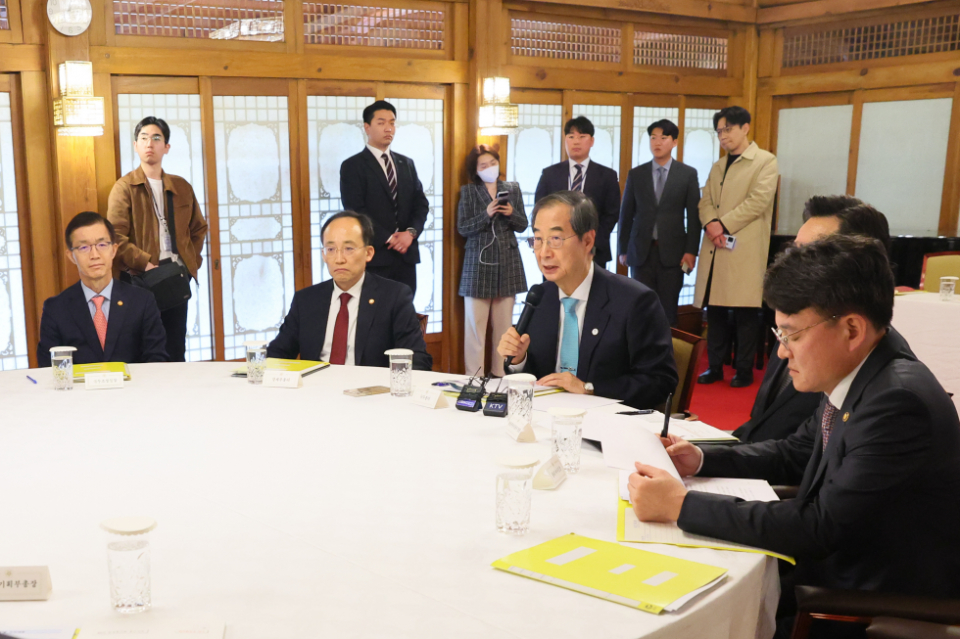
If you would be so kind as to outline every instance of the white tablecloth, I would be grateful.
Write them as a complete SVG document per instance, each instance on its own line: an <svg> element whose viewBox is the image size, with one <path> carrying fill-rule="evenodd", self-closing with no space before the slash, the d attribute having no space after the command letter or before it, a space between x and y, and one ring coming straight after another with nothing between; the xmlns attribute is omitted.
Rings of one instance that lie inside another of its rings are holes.
<svg viewBox="0 0 960 639"><path fill-rule="evenodd" d="M945 389L954 394L954 402L960 409L960 296L955 296L951 302L940 301L939 293L917 293L895 296L894 314L892 324L904 337L917 357L931 370Z"/></svg>
<svg viewBox="0 0 960 639"><path fill-rule="evenodd" d="M538 444L519 444L506 437L503 420L448 409L432 411L388 395L359 398L343 396L344 389L389 382L386 369L334 367L304 378L304 389L268 389L228 376L232 363L131 365L133 379L123 390L53 392L49 370L28 371L40 384L29 383L23 371L0 373L0 565L49 565L54 591L48 602L0 603L0 626L70 626L114 620L135 629L162 619L215 619L226 623L228 639L333 637L634 638L639 637L768 638L779 589L775 560L752 554L656 546L647 549L729 568L727 582L679 612L657 616L498 571L489 566L497 558L570 532L615 541L617 472L604 466L599 453L584 450L582 470L553 492L534 491L530 532L521 538L501 535L494 530L495 459L503 453L548 451L540 428ZM149 515L160 523L151 536L154 610L127 619L109 609L103 518L130 514ZM415 372L415 383L428 383L448 376Z"/></svg>

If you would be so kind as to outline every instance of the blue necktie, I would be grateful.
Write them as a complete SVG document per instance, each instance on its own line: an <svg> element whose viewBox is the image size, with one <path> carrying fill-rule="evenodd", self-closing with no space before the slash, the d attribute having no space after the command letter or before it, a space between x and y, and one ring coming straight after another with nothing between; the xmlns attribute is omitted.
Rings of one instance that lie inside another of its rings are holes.
<svg viewBox="0 0 960 639"><path fill-rule="evenodd" d="M579 328L578 319L575 310L578 299L568 297L561 300L564 307L564 314L563 331L560 350L560 372L569 372L576 376L578 367L579 343Z"/></svg>

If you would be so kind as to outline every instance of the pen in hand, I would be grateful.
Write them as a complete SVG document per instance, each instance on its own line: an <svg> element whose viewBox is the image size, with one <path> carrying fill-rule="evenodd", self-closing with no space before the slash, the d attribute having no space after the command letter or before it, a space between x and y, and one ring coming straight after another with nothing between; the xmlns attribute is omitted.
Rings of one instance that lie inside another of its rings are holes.
<svg viewBox="0 0 960 639"><path fill-rule="evenodd" d="M664 415L664 423L663 428L660 435L661 438L666 438L668 434L670 416L670 412L672 405L672 400L674 393L670 393L667 398L664 408L665 408Z"/></svg>

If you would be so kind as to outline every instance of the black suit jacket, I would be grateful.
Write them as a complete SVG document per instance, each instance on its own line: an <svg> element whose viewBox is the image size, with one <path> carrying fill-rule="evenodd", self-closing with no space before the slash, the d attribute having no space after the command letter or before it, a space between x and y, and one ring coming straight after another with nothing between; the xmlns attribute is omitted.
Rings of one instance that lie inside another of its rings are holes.
<svg viewBox="0 0 960 639"><path fill-rule="evenodd" d="M678 523L683 530L774 550L797 558L797 583L847 589L858 589L941 597L960 597L960 544L956 543L960 524L960 424L954 404L926 366L916 360L900 335L888 333L865 361L840 408L826 450L822 452L821 418L823 406L788 439L724 448L706 446L701 475L760 478L776 484L800 484L798 498L779 502L747 502L731 497L691 492L685 498Z"/></svg>
<svg viewBox="0 0 960 639"><path fill-rule="evenodd" d="M628 405L640 409L653 407L663 402L669 393L676 389L678 377L674 360L671 334L663 310L655 293L638 282L596 267L586 309L580 340L577 377L585 382L594 383L596 395L623 400ZM555 372L558 346L561 307L557 284L544 282L544 296L532 318L527 332L532 338L522 370L540 378Z"/></svg>
<svg viewBox="0 0 960 639"><path fill-rule="evenodd" d="M779 358L776 348L770 355L769 362L752 408L750 419L732 433L744 443L751 443L774 439L783 439L793 434L812 415L817 411L823 397L822 393L802 393L797 391L791 383L773 399L770 393L777 393L783 375L789 375L787 368L787 361Z"/></svg>
<svg viewBox="0 0 960 639"><path fill-rule="evenodd" d="M696 169L673 159L659 203L655 195L653 175L653 161L633 168L628 175L619 217L620 225L618 255L627 255L627 265L635 267L644 266L653 238L653 227L657 227L659 256L663 266L679 267L684 253L698 254L701 234L701 223L699 217L700 190Z"/></svg>
<svg viewBox="0 0 960 639"><path fill-rule="evenodd" d="M428 354L413 303L412 291L407 285L389 280L367 271L362 288L355 337L355 365L389 367L389 357L383 353L391 348L407 348L414 351L413 368L420 370L432 370L432 356ZM331 279L298 291L294 296L290 309L276 337L268 346L267 356L288 359L319 360L324 343L334 284Z"/></svg>
<svg viewBox="0 0 960 639"><path fill-rule="evenodd" d="M121 361L128 363L167 362L166 337L154 296L148 291L115 279L113 283L105 344L102 348L79 281L59 294L46 300L43 307L37 352L38 366L49 367L51 363L49 348L56 346L71 346L77 349L73 354L74 364Z"/></svg>
<svg viewBox="0 0 960 639"><path fill-rule="evenodd" d="M418 237L422 234L429 210L429 205L412 159L391 151L397 177L398 198L395 205L383 167L369 150L365 148L361 152L345 160L341 165L340 182L343 209L367 214L373 220L375 253L370 266L387 266L403 262L414 265L420 261L418 239L414 240L405 254L386 248L385 243L394 232L414 227Z"/></svg>
<svg viewBox="0 0 960 639"><path fill-rule="evenodd" d="M596 253L594 261L604 267L612 258L610 244L610 236L619 219L620 205L620 187L616 172L611 168L598 164L591 159L588 165L584 182L583 193L593 201L599 216L599 226L596 236ZM570 190L570 166L568 160L545 168L537 185L535 196L536 201L554 192Z"/></svg>

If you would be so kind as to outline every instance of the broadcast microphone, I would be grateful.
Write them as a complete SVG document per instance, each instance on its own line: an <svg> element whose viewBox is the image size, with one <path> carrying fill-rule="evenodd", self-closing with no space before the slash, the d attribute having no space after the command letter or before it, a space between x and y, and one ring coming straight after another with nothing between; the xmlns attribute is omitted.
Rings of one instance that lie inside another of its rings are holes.
<svg viewBox="0 0 960 639"><path fill-rule="evenodd" d="M533 284L527 293L525 300L523 309L516 327L518 334L522 336L526 332L534 312L538 306L543 296L543 286L540 284ZM506 356L504 366L505 368L511 365L513 361L513 356Z"/></svg>

